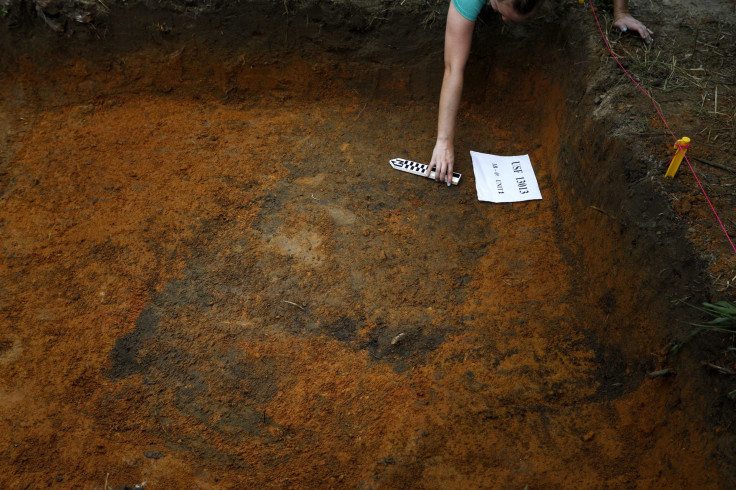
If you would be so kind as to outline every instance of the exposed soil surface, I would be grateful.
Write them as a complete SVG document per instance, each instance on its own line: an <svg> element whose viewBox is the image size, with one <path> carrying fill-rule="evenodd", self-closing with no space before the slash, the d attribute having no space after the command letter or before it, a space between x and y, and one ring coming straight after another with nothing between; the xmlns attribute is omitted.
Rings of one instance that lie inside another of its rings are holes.
<svg viewBox="0 0 736 490"><path fill-rule="evenodd" d="M2 38L15 44L3 57L0 183L0 433L0 480L11 488L121 488L145 482L147 488L339 487L560 488L728 488L733 482L733 403L723 397L727 382L700 371L701 360L731 362L719 343L696 342L675 361L662 355L688 328L675 322L687 312L671 299L699 300L734 291L713 281L715 272L733 273L733 260L688 182L658 182L657 143L630 137L661 130L610 70L601 71L577 10L562 25L543 20L508 30L489 11L479 25L458 127L457 156L461 185L449 188L389 168L394 156L427 161L434 143L442 54L442 17L412 1L406 10L347 5L209 7L214 13L118 5L101 20L64 28L64 15L40 17L33 7L9 20ZM478 203L469 157L468 150L500 154L530 153L544 200L506 205ZM709 180L720 203L732 203L727 170ZM720 160L734 147L726 132L707 157ZM628 104L625 125L607 104ZM645 376L664 367L677 376ZM671 102L690 107L686 95Z"/></svg>

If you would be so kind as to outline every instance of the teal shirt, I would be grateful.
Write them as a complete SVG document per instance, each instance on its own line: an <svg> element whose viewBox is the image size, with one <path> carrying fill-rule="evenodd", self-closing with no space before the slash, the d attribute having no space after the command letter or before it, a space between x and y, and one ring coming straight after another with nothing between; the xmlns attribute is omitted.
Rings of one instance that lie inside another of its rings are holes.
<svg viewBox="0 0 736 490"><path fill-rule="evenodd" d="M471 21L475 21L486 2L485 0L451 0L457 10L462 16Z"/></svg>

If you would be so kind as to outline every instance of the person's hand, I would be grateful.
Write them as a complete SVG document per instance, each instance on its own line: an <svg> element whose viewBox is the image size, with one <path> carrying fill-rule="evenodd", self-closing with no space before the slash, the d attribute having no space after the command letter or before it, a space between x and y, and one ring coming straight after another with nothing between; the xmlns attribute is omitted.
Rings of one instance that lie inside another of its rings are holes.
<svg viewBox="0 0 736 490"><path fill-rule="evenodd" d="M654 33L639 21L627 13L625 14L615 15L614 26L618 28L623 32L630 30L638 33L647 43L651 43L653 40L652 36Z"/></svg>
<svg viewBox="0 0 736 490"><path fill-rule="evenodd" d="M454 165L454 150L453 143L438 139L433 152L432 158L427 170L427 176L429 176L432 170L435 169L435 181L442 182L446 182L449 187L451 185Z"/></svg>

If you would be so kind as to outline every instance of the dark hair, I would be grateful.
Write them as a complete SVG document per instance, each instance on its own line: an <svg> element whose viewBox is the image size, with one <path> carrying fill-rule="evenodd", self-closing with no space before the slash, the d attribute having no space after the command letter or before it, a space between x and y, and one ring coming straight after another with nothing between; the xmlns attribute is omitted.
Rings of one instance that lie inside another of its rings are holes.
<svg viewBox="0 0 736 490"><path fill-rule="evenodd" d="M534 11L544 0L512 0L511 4L515 11L517 11L519 14L526 15Z"/></svg>

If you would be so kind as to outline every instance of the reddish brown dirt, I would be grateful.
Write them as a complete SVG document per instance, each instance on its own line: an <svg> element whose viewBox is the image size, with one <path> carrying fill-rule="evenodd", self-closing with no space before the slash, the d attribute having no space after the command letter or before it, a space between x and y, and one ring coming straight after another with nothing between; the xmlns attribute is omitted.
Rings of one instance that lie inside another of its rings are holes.
<svg viewBox="0 0 736 490"><path fill-rule="evenodd" d="M712 440L696 414L699 398L683 388L675 396L667 379L643 380L630 359L600 348L599 332L616 332L623 317L642 329L637 334L644 343L659 323L648 311L635 311L636 298L618 294L640 278L636 264L619 264L618 275L602 278L577 268L574 239L587 235L605 243L601 216L573 217L556 169L566 110L564 81L537 57L528 64L498 63L487 69L487 82L468 88L478 94L461 116L459 157L469 149L512 154L529 148L545 200L504 206L477 202L468 158L460 158L461 186L448 188L389 169L390 157L427 158L434 135L436 102L418 96L406 69L371 85L337 55L273 57L258 50L221 60L184 43L108 56L104 64L76 54L38 70L38 60L25 58L1 87L14 98L5 101L2 123L11 128L2 190L2 329L0 367L0 430L4 435L1 481L13 488L123 486L146 481L150 488L326 487L715 488L721 483L709 454ZM610 281L607 301L589 297L589 281ZM498 101L496 91L515 95Z"/></svg>

